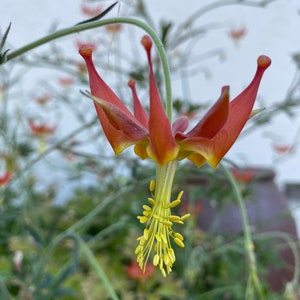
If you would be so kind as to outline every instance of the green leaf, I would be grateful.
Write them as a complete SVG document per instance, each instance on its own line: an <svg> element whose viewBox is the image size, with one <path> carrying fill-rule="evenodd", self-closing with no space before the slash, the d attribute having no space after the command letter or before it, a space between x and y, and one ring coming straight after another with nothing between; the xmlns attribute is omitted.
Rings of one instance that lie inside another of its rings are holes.
<svg viewBox="0 0 300 300"><path fill-rule="evenodd" d="M76 24L76 26L81 25L87 23L96 21L104 17L118 2L115 2L104 11L98 15L94 17L87 20L85 20Z"/></svg>

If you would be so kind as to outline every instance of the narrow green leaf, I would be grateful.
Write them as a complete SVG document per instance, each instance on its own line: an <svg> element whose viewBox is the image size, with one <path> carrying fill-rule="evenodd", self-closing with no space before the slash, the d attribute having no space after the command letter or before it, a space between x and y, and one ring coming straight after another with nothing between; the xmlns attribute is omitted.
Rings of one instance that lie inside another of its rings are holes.
<svg viewBox="0 0 300 300"><path fill-rule="evenodd" d="M96 21L104 17L118 2L115 2L104 11L98 15L94 17L87 20L85 20L76 24L75 26L81 25L87 23Z"/></svg>
<svg viewBox="0 0 300 300"><path fill-rule="evenodd" d="M11 27L11 23L9 23L9 25L2 38L0 44L0 53L1 53L4 46L9 33Z"/></svg>

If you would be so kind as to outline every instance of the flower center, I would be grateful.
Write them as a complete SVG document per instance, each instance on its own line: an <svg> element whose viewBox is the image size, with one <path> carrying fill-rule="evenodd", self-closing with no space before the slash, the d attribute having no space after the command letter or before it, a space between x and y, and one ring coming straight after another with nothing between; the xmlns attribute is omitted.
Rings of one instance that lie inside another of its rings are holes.
<svg viewBox="0 0 300 300"><path fill-rule="evenodd" d="M175 200L170 203L172 185L177 163L176 161L173 161L162 167L157 166L157 181L152 180L150 183L150 190L152 197L148 198L150 205L143 205L143 215L138 217L141 223L145 223L146 225L143 235L138 238L139 244L136 249L137 261L141 269L145 271L148 260L153 249L155 253L153 257L153 265L158 267L164 277L172 271L172 266L175 261L175 254L171 242L172 239L178 247L184 248L183 236L179 233L173 230L173 223L184 224L184 221L191 215L187 214L181 217L176 215L171 215L171 209L180 204L183 191L180 192Z"/></svg>

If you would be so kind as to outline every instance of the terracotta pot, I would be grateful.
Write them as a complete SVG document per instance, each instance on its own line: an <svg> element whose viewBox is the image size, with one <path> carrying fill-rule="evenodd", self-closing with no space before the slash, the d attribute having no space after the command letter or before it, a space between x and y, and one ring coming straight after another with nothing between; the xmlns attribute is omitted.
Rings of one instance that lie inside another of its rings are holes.
<svg viewBox="0 0 300 300"><path fill-rule="evenodd" d="M235 174L237 179L244 181L242 184L248 189L249 193L245 201L249 222L254 231L262 233L269 232L281 232L289 234L293 239L297 239L297 231L294 220L289 209L287 200L279 190L274 181L275 174L273 170L260 168L248 168ZM239 208L233 201L223 205L216 206L212 199L206 199L200 198L196 201L201 203L201 212L197 217L197 224L201 229L218 234L241 234L243 230L241 216ZM277 292L283 290L287 282L291 280L293 276L294 258L291 249L287 247L279 251L279 255L284 263L280 269L270 266L267 278L272 290ZM204 176L202 175L189 178L185 190L185 196L184 201L190 201L191 195L195 196L193 189L200 186L205 190L209 188L209 184ZM279 239L275 241L279 244L285 243L283 239ZM226 181L221 185L229 185Z"/></svg>

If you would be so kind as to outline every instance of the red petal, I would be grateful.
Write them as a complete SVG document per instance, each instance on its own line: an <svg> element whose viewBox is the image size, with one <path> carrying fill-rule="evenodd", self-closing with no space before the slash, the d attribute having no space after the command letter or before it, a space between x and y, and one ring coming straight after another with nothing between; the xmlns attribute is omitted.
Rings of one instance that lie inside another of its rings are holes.
<svg viewBox="0 0 300 300"><path fill-rule="evenodd" d="M148 128L148 116L137 95L136 89L135 86L135 82L132 78L128 83L128 84L132 91L133 100L134 110L134 115L145 128Z"/></svg>
<svg viewBox="0 0 300 300"><path fill-rule="evenodd" d="M149 68L150 108L149 126L150 144L147 149L147 152L150 158L157 162L158 164L163 165L175 159L178 153L179 148L175 141L174 137L173 137L171 125L167 117L163 107L155 79L152 66L151 54L151 50L152 42L149 36L143 36L142 43L147 53Z"/></svg>
<svg viewBox="0 0 300 300"><path fill-rule="evenodd" d="M223 126L227 120L229 108L229 88L230 87L226 86L222 88L221 94L218 100L210 109L206 114L200 121L191 131L186 134L181 134L175 136L179 139L197 137L212 138Z"/></svg>
<svg viewBox="0 0 300 300"><path fill-rule="evenodd" d="M94 98L94 101L101 107L110 123L114 128L123 132L130 140L138 142L148 136L148 131L138 123L131 118L127 116L124 112L114 105L108 102L98 98Z"/></svg>
<svg viewBox="0 0 300 300"><path fill-rule="evenodd" d="M181 117L175 121L172 125L172 130L174 135L181 133L183 133L188 127L188 119L185 117Z"/></svg>
<svg viewBox="0 0 300 300"><path fill-rule="evenodd" d="M222 128L212 139L198 138L192 138L181 141L182 151L193 151L201 155L215 168L219 162L231 147L236 140L248 119L251 113L256 97L259 86L264 72L271 64L271 59L266 56L260 56L257 61L258 64L256 73L252 81L246 89L230 103L229 114L226 122Z"/></svg>
<svg viewBox="0 0 300 300"><path fill-rule="evenodd" d="M93 48L89 47L82 46L79 50L80 55L84 58L85 61L87 66L89 77L89 81L92 95L98 97L96 98L102 99L113 104L126 113L126 114L131 115L131 113L118 97L103 80L100 76L95 68L94 64L92 60L92 49Z"/></svg>
<svg viewBox="0 0 300 300"><path fill-rule="evenodd" d="M118 97L109 87L103 80L99 75L96 70L92 60L92 48L83 46L79 50L79 52L84 59L86 63L88 71L91 91L92 95L109 103L113 105L133 122L138 121L131 113L121 101ZM117 155L127 147L135 143L136 140L135 137L126 135L123 130L119 130L122 128L117 128L116 123L112 124L113 117L108 118L107 115L99 104L95 103L97 114L102 126L104 132L108 140Z"/></svg>

